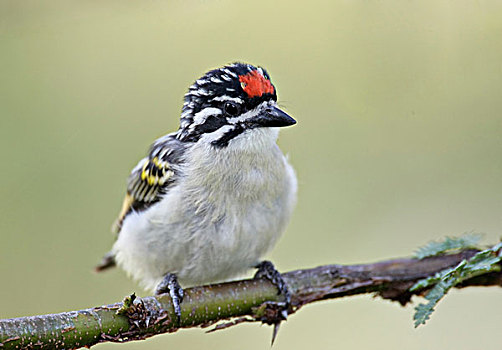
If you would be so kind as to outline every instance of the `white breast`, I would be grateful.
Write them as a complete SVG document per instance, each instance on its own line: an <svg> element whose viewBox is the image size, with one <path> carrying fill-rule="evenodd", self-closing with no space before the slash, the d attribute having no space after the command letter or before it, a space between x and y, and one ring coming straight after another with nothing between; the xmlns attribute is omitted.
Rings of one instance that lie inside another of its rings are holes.
<svg viewBox="0 0 502 350"><path fill-rule="evenodd" d="M117 262L131 275L149 289L154 289L166 273L176 273L182 284L198 284L223 280L236 276L257 263L266 252L271 249L285 228L294 206L296 191L296 178L293 170L276 144L278 130L274 128L260 128L247 131L231 140L227 147L216 148L207 142L213 135L206 135L186 153L186 166L176 186L169 190L162 200L145 211L128 215L114 247Z"/></svg>

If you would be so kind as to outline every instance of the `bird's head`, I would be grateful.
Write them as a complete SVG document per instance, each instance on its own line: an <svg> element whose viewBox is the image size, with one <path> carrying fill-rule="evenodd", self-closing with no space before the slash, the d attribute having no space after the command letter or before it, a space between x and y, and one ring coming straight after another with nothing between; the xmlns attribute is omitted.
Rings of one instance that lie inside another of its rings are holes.
<svg viewBox="0 0 502 350"><path fill-rule="evenodd" d="M225 147L234 138L248 130L259 128L288 126L297 123L294 119L276 106L277 94L268 74L265 69L242 63L235 63L230 65L217 69L208 72L191 86L185 96L181 117L180 129L178 135L180 140L196 142L204 136L211 136L203 138L211 141L212 146Z"/></svg>

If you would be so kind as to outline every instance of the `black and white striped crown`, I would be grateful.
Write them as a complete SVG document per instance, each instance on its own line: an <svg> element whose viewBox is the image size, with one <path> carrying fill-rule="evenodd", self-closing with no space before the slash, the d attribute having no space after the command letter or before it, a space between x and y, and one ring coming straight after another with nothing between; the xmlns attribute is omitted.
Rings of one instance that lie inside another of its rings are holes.
<svg viewBox="0 0 502 350"><path fill-rule="evenodd" d="M208 120L208 116L221 114L221 107L227 100L239 105L242 112L249 110L257 106L264 101L272 100L276 102L277 98L275 89L271 82L268 74L265 69L248 64L242 63L234 63L227 66L209 71L202 77L196 81L190 86L189 91L185 94L180 123L180 139L187 139L196 138L204 128L200 126Z"/></svg>

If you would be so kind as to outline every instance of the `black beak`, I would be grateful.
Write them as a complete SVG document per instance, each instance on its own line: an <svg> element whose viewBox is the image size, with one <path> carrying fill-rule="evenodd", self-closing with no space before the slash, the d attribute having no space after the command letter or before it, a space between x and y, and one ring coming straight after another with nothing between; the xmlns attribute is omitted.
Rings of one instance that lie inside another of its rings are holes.
<svg viewBox="0 0 502 350"><path fill-rule="evenodd" d="M292 125L296 124L296 120L283 111L277 107L273 106L269 106L259 115L254 118L253 123L259 126L264 127L283 127Z"/></svg>

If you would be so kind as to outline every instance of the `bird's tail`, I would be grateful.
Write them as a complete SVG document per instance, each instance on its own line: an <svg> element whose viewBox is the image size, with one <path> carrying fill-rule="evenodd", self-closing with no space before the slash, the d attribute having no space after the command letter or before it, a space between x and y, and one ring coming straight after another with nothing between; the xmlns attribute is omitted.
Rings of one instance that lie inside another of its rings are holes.
<svg viewBox="0 0 502 350"><path fill-rule="evenodd" d="M100 272L116 266L115 258L112 252L107 252L103 257L100 263L96 266L95 265L95 270L96 272Z"/></svg>

